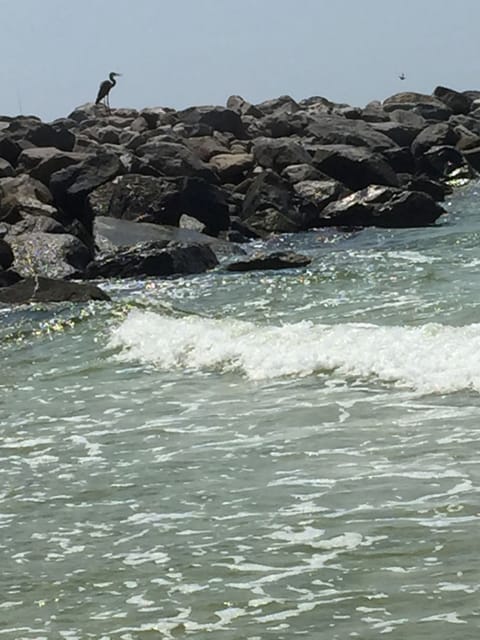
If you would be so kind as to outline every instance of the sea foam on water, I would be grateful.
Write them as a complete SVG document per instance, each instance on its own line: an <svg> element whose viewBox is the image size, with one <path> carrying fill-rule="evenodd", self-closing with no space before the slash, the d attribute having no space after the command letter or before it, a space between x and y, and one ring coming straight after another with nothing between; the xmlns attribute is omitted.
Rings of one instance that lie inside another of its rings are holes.
<svg viewBox="0 0 480 640"><path fill-rule="evenodd" d="M121 324L112 330L109 346L121 349L117 357L126 360L152 364L162 369L237 371L252 380L267 380L285 376L301 377L323 372L334 372L347 380L373 378L382 383L393 383L424 393L448 393L471 389L480 392L480 323L459 327L430 323L419 326L382 326L361 323L317 324L308 321L279 325L261 325L229 318L215 319L193 316L178 318L152 312L132 311Z"/></svg>

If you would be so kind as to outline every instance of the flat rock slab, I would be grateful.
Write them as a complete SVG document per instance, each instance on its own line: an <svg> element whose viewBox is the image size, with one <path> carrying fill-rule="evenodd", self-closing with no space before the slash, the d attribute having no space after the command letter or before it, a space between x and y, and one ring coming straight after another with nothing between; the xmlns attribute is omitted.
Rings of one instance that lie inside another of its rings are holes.
<svg viewBox="0 0 480 640"><path fill-rule="evenodd" d="M68 281L64 281L41 277L36 278L30 277L9 286L0 288L0 304L22 304L34 302L62 302L66 301L75 302L84 302L92 300L97 300L110 301L109 296L100 288L90 283L79 283Z"/></svg>
<svg viewBox="0 0 480 640"><path fill-rule="evenodd" d="M246 260L233 262L226 266L227 271L243 272L255 270L275 270L295 268L299 268L304 267L311 263L311 259L307 256L290 252L274 252L269 254L261 253L257 254Z"/></svg>

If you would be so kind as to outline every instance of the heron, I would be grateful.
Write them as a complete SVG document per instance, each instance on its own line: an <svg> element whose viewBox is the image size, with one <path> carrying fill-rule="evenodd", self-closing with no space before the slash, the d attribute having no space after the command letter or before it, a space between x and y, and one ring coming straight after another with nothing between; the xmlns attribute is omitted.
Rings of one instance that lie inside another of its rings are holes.
<svg viewBox="0 0 480 640"><path fill-rule="evenodd" d="M109 97L109 93L116 84L115 78L122 75L120 73L112 72L109 75L109 79L102 82L99 88L95 104L100 104L103 100L106 107L110 110Z"/></svg>

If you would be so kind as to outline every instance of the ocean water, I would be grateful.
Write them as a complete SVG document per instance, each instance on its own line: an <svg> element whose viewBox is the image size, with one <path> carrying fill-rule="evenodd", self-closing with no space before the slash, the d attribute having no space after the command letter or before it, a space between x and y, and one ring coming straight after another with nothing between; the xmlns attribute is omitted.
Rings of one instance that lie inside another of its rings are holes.
<svg viewBox="0 0 480 640"><path fill-rule="evenodd" d="M178 279L106 283L114 302L72 306L60 305L0 309L0 639L118 640L191 638L221 640L388 638L478 640L480 629L480 183L470 183L446 202L447 213L434 228L400 230L370 229L353 233L319 230L269 241L268 249L294 249L314 258L308 269L277 272L228 273L221 268L205 275Z"/></svg>

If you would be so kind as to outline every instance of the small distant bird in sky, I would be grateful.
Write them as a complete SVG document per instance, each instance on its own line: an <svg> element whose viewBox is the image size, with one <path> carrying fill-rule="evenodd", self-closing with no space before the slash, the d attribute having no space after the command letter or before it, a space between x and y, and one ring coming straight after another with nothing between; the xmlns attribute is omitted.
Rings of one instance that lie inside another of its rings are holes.
<svg viewBox="0 0 480 640"><path fill-rule="evenodd" d="M99 88L95 104L100 104L103 100L106 107L110 110L109 98L109 94L111 90L116 84L115 78L122 75L120 73L112 72L109 75L109 79L102 82Z"/></svg>
<svg viewBox="0 0 480 640"><path fill-rule="evenodd" d="M400 75L399 73L399 79L401 80L405 80L406 78L406 77L405 73L401 73Z"/></svg>

